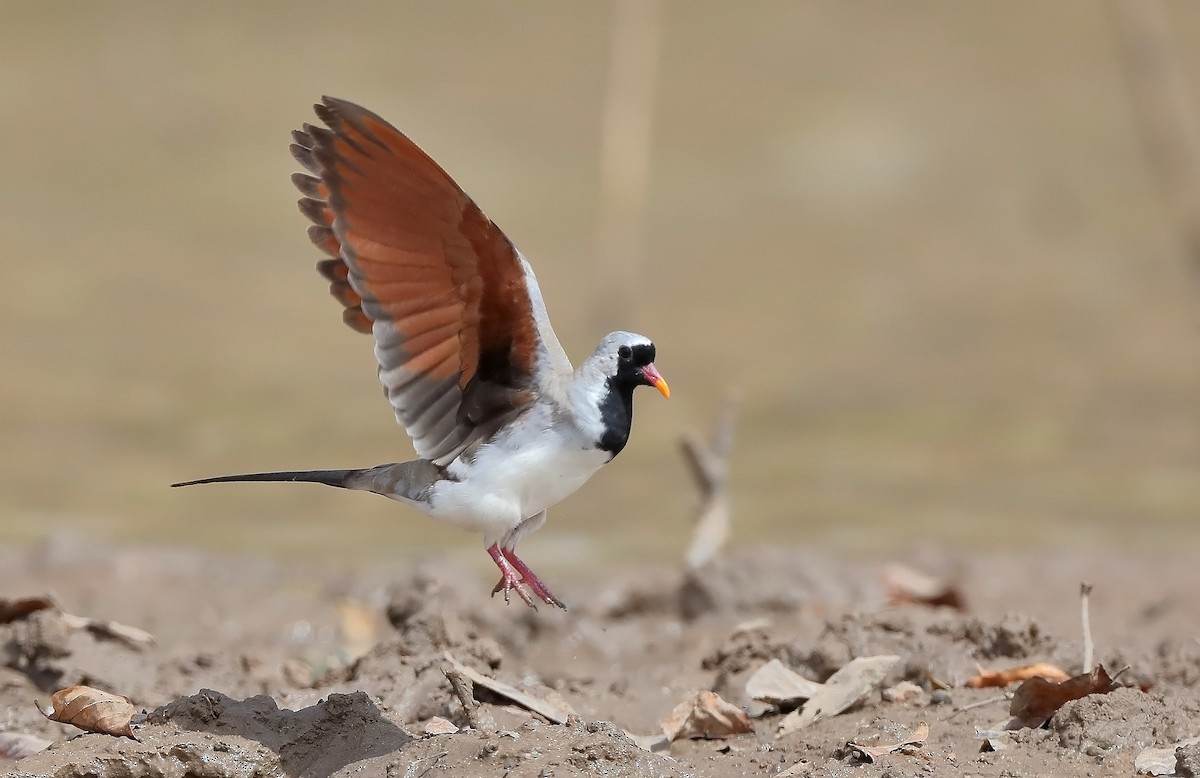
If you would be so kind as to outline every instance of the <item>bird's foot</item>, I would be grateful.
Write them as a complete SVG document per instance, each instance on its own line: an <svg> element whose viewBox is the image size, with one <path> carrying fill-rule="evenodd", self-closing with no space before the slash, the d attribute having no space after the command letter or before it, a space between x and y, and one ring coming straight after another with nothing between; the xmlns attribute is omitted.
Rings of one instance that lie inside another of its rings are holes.
<svg viewBox="0 0 1200 778"><path fill-rule="evenodd" d="M514 551L510 549L503 549L502 553L516 571L520 573L523 582L540 598L548 604L566 610L565 604L554 595L540 579L521 559L516 556Z"/></svg>
<svg viewBox="0 0 1200 778"><path fill-rule="evenodd" d="M555 596L532 570L510 549L500 549L497 543L486 549L502 573L501 578L492 591L493 596L497 593L503 591L506 602L509 602L509 592L515 590L524 602L531 607L537 608L529 595L525 590L525 586L547 604L566 610L565 604Z"/></svg>
<svg viewBox="0 0 1200 778"><path fill-rule="evenodd" d="M530 596L521 586L523 580L499 548L497 544L493 544L487 550L489 554L501 572L501 578L492 591L492 596L499 592L503 591L504 598L506 603L510 603L510 592L515 591L526 604L536 610L536 606Z"/></svg>

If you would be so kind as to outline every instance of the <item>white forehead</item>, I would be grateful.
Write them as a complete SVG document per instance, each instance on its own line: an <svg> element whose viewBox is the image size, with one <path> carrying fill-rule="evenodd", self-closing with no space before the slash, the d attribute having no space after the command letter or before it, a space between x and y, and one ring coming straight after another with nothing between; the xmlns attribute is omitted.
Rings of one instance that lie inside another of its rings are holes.
<svg viewBox="0 0 1200 778"><path fill-rule="evenodd" d="M642 345L649 346L653 345L651 340L645 336L635 333L623 331L616 331L609 334L603 338L599 346L599 350L613 350L617 349L621 346L627 346L631 347Z"/></svg>

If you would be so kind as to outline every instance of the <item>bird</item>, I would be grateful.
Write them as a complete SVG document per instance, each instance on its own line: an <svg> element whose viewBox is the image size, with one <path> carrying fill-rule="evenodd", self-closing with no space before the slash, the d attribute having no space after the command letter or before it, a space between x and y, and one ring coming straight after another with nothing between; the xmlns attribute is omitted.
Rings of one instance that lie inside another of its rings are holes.
<svg viewBox="0 0 1200 778"><path fill-rule="evenodd" d="M487 552L501 573L491 595L515 593L528 605L566 606L516 554L517 542L545 524L548 508L568 497L625 448L631 432L634 388L649 385L669 399L670 387L655 366L656 345L644 335L623 331L610 332L577 368L573 367L553 330L533 269L524 256L440 165L393 125L353 102L324 96L313 108L322 125L306 123L292 133L291 154L304 169L291 177L300 194L299 209L309 219L308 237L326 256L316 264L351 329L373 336L378 375L397 420L410 437L418 458L363 468L268 472L216 476L171 484L175 487L228 482L306 482L375 493L418 509L436 519L483 535Z"/></svg>

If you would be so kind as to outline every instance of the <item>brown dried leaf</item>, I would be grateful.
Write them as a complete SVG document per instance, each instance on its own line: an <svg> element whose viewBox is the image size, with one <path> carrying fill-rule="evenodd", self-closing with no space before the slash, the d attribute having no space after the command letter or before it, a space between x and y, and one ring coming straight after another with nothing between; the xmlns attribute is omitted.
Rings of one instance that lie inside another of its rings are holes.
<svg viewBox="0 0 1200 778"><path fill-rule="evenodd" d="M1047 663L1036 663L997 671L993 671L980 668L979 674L965 682L965 686L971 688L985 688L996 687L1001 688L1016 682L1036 677L1057 683L1065 682L1070 677L1066 672L1055 666Z"/></svg>
<svg viewBox="0 0 1200 778"><path fill-rule="evenodd" d="M858 751L866 761L873 763L880 757L906 748L919 747L924 744L929 735L929 728L926 722L922 721L910 737L897 743L870 747L852 742L847 743L848 747Z"/></svg>
<svg viewBox="0 0 1200 778"><path fill-rule="evenodd" d="M1079 675L1058 683L1036 676L1025 681L1015 690L1009 713L1015 718L1009 728L1040 727L1066 702L1097 693L1102 694L1110 692L1115 687L1112 680L1102 665L1097 665L1092 672Z"/></svg>
<svg viewBox="0 0 1200 778"><path fill-rule="evenodd" d="M726 701L713 692L705 690L700 692L676 706L661 724L664 733L669 741L681 739L720 739L734 735L752 733L753 726L748 716L741 708Z"/></svg>
<svg viewBox="0 0 1200 778"><path fill-rule="evenodd" d="M939 579L904 565L891 564L884 568L881 578L891 604L914 604L932 607L949 607L962 612L966 609L964 597L956 584L950 581Z"/></svg>
<svg viewBox="0 0 1200 778"><path fill-rule="evenodd" d="M74 726L88 732L128 737L137 740L132 730L131 721L137 710L128 698L85 686L72 686L54 693L51 697L52 711L42 713L50 720Z"/></svg>
<svg viewBox="0 0 1200 778"><path fill-rule="evenodd" d="M16 599L0 598L0 624L5 624L22 619L35 612L46 609L56 609L57 607L53 600L47 596L36 596Z"/></svg>
<svg viewBox="0 0 1200 778"><path fill-rule="evenodd" d="M791 713L780 722L778 734L779 738L825 718L840 714L860 702L880 686L890 670L901 660L898 655L881 655L855 658L837 671L824 682L821 689L798 710Z"/></svg>
<svg viewBox="0 0 1200 778"><path fill-rule="evenodd" d="M0 732L0 759L17 760L39 752L49 747L52 741L30 734L11 732Z"/></svg>

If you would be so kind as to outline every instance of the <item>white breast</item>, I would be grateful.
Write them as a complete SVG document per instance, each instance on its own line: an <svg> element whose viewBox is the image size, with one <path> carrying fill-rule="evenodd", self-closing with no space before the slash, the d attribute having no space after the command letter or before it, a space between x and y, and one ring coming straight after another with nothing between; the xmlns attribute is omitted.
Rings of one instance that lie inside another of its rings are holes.
<svg viewBox="0 0 1200 778"><path fill-rule="evenodd" d="M609 453L595 448L595 443L582 434L576 425L556 414L549 405L537 405L515 422L508 432L480 449L469 462L455 461L448 466L448 474L459 480L440 482L434 487L427 510L432 516L484 534L488 544L499 540L524 520L559 502L577 490L610 459Z"/></svg>

